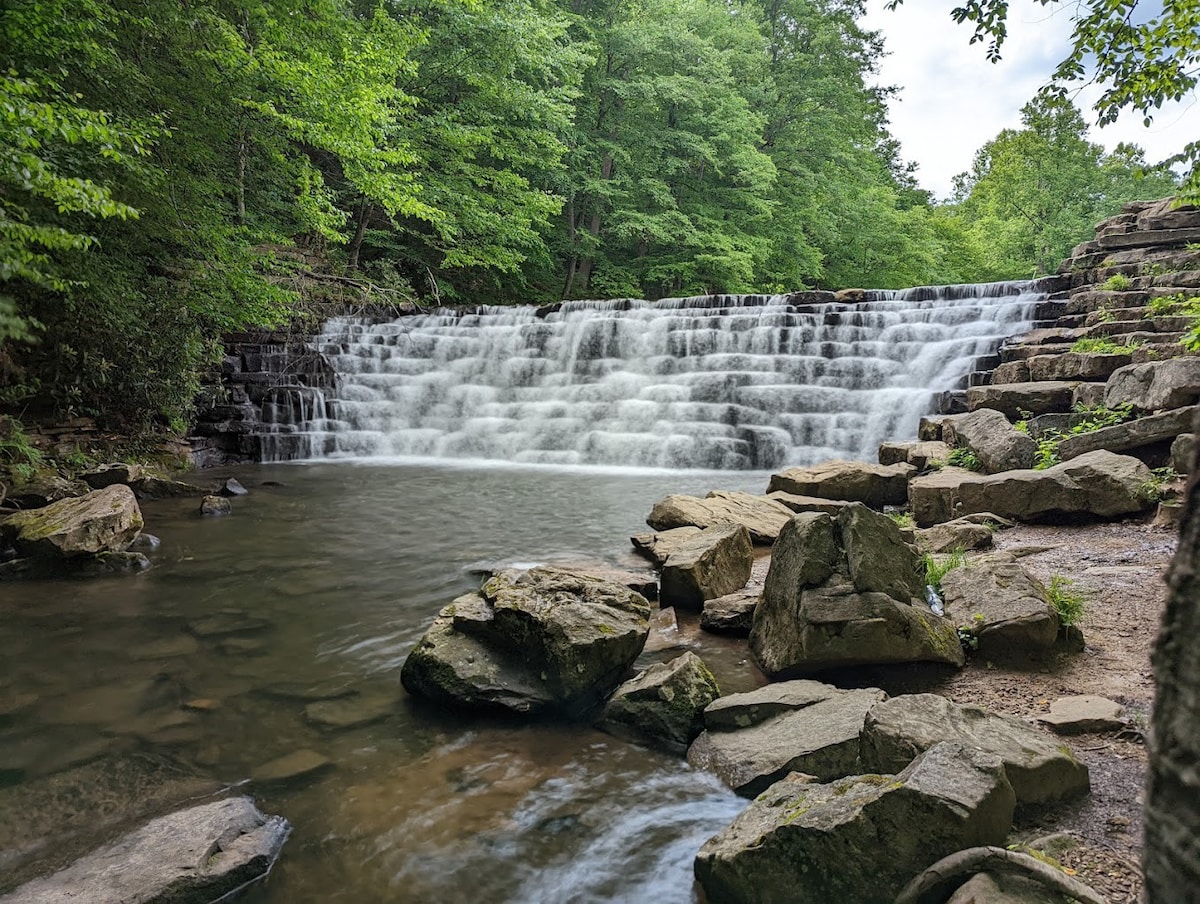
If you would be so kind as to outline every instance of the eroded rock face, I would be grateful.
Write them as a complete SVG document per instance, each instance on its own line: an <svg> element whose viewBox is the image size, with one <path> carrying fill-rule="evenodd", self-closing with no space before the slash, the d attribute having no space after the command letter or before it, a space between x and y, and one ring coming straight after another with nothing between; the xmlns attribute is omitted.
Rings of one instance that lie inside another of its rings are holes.
<svg viewBox="0 0 1200 904"><path fill-rule="evenodd" d="M403 666L400 679L408 692L452 705L509 710L516 713L579 716L605 698L623 678L644 646L649 630L650 606L642 596L623 586L553 568L541 567L526 572L509 570L489 580L479 592L465 595L443 609Z"/></svg>
<svg viewBox="0 0 1200 904"><path fill-rule="evenodd" d="M714 702L703 716L708 729L695 740L687 754L691 766L713 772L740 795L753 798L792 772L804 773L826 781L858 773L860 736L868 709L887 695L879 689L842 690L816 681L798 680L773 684L753 692L731 695Z"/></svg>
<svg viewBox="0 0 1200 904"><path fill-rule="evenodd" d="M90 853L55 874L29 882L0 900L14 904L55 904L70 900L98 902L212 902L266 875L290 833L290 824L280 816L264 816L248 797L237 797L200 805L163 816Z"/></svg>
<svg viewBox="0 0 1200 904"><path fill-rule="evenodd" d="M1060 628L1060 620L1055 610L1049 605L1044 586L1013 558L996 556L983 561L975 560L947 573L942 580L943 595L948 612L960 628L976 637L980 654L999 657L1042 652L1053 646Z"/></svg>
<svg viewBox="0 0 1200 904"><path fill-rule="evenodd" d="M705 601L700 620L701 628L712 633L738 637L748 637L753 623L753 613L761 597L761 588L741 590L731 594Z"/></svg>
<svg viewBox="0 0 1200 904"><path fill-rule="evenodd" d="M768 788L740 817L702 847L694 862L695 873L709 900L739 904L829 904L835 902L890 904L910 878L941 858L962 849L979 845L1002 844L1012 823L1014 795L999 757L960 744L938 744L896 775L859 775L819 785L796 773Z"/></svg>
<svg viewBox="0 0 1200 904"><path fill-rule="evenodd" d="M858 502L877 509L887 505L903 504L906 497L908 480L916 472L916 468L904 462L886 466L854 461L832 460L811 467L803 468L791 468L771 476L768 493L783 492L788 494Z"/></svg>
<svg viewBox="0 0 1200 904"><path fill-rule="evenodd" d="M920 526L928 526L971 513L992 512L1003 517L1027 521L1057 521L1078 517L1111 518L1145 511L1153 504L1144 491L1152 476L1149 468L1136 458L1101 450L1088 453L1044 470L1015 470L993 475L981 475L959 469L950 469L916 478L910 483L910 500L915 521Z"/></svg>
<svg viewBox="0 0 1200 904"><path fill-rule="evenodd" d="M1129 365L1114 372L1106 384L1104 401L1107 407L1114 408L1127 404L1142 412L1170 409L1196 404L1200 399L1200 357L1182 357L1168 360Z"/></svg>
<svg viewBox="0 0 1200 904"><path fill-rule="evenodd" d="M693 740L704 729L703 713L706 706L719 697L720 690L712 673L698 656L689 651L669 662L655 664L620 686L604 708L599 727L620 737L682 755Z"/></svg>
<svg viewBox="0 0 1200 904"><path fill-rule="evenodd" d="M633 535L630 539L635 551L652 561L657 566L663 565L674 550L699 532L700 528L692 526L686 526L650 533Z"/></svg>
<svg viewBox="0 0 1200 904"><path fill-rule="evenodd" d="M902 769L921 753L943 742L952 741L990 752L1001 759L1019 804L1040 804L1075 797L1089 790L1088 768L1054 737L1012 716L989 712L979 707L959 705L934 693L895 697L875 705L868 713L862 739L861 756L864 769L892 772Z"/></svg>
<svg viewBox="0 0 1200 904"><path fill-rule="evenodd" d="M964 416L953 422L951 442L975 452L984 473L992 474L1013 469L1032 468L1036 447L1030 436L1016 430L1005 416L997 411L985 407Z"/></svg>
<svg viewBox="0 0 1200 904"><path fill-rule="evenodd" d="M663 566L660 582L660 596L662 605L698 610L702 608L706 600L718 598L742 589L750 578L753 561L753 551L748 530L742 524L706 528L675 547Z"/></svg>
<svg viewBox="0 0 1200 904"><path fill-rule="evenodd" d="M857 504L845 508L836 519L821 513L805 513L795 516L779 537L774 549L762 599L755 611L750 645L764 671L774 676L799 675L842 666L881 663L929 661L963 665L963 654L952 622L934 615L926 606L918 556L903 540L898 527L888 518Z"/></svg>
<svg viewBox="0 0 1200 904"><path fill-rule="evenodd" d="M114 485L77 497L64 499L39 509L13 514L0 524L0 538L14 547L19 555L45 561L68 559L110 552L124 552L137 536L143 525L141 512L133 492L125 485Z"/></svg>
<svg viewBox="0 0 1200 904"><path fill-rule="evenodd" d="M703 528L718 526L741 525L746 527L754 544L772 544L791 514L790 510L778 502L762 496L739 492L713 491L704 498L682 495L670 495L655 503L646 523L658 532L689 526Z"/></svg>

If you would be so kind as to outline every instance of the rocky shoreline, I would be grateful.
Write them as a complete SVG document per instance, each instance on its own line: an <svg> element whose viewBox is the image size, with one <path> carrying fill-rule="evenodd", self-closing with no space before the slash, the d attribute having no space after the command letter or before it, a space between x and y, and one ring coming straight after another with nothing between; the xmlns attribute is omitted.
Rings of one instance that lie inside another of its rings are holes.
<svg viewBox="0 0 1200 904"><path fill-rule="evenodd" d="M1171 249L1171 230L1185 234L1200 212L1142 205L1100 228L1097 248L1084 247L1063 267L1072 287L1057 324L1006 345L1000 365L961 395L963 411L923 419L917 442L884 444L877 463L837 462L780 471L760 495L716 490L705 497L667 496L654 505L633 545L657 570L657 581L584 567L503 569L445 607L404 664L400 679L410 694L468 712L504 712L518 719L589 721L618 737L685 757L752 800L743 814L696 852L695 875L711 901L894 901L944 859L961 855L962 874L925 901L1000 900L994 886L1038 901L1029 883L1085 900L1134 901L1139 888L1140 788L1152 685L1147 654L1163 600L1160 572L1173 548L1181 475L1191 473L1195 444L1191 427L1200 403L1200 358L1178 354L1182 324L1154 317L1154 301L1199 284L1198 253ZM0 523L3 577L136 571L147 566L138 497L201 496L199 515L222 514L245 488L199 486L116 464L41 488L20 487L26 509ZM196 901L226 894L267 875L288 835L287 821L259 813L247 798L230 797L159 817L55 874L24 884L0 901L54 900L78 883L93 889L114 862L155 864L166 876L140 885L146 900L175 900L180 875L203 879ZM702 629L738 638L770 682L757 691L723 695L702 659L667 637L671 624L698 621ZM319 755L303 752L262 766L255 782L287 780L328 767ZM1135 335L1145 320L1156 339L1117 351L1077 351L1079 339ZM653 646L660 661L634 674L634 661ZM985 854L1005 846L1020 845L1035 856ZM1095 289L1132 269L1121 289ZM163 846L180 840L183 825L196 836L176 850Z"/></svg>

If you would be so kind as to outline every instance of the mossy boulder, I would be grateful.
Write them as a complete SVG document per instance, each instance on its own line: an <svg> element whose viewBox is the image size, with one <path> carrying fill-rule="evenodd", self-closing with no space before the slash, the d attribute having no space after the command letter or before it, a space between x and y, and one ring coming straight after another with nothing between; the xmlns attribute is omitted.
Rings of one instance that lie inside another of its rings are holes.
<svg viewBox="0 0 1200 904"><path fill-rule="evenodd" d="M948 854L973 846L1002 844L1010 828L1014 809L1014 794L999 757L962 744L946 743L931 749L898 774L856 775L825 784L813 784L810 777L795 773L767 789L735 821L701 848L693 867L708 900L728 904L829 904L835 902L890 904L913 876Z"/></svg>
<svg viewBox="0 0 1200 904"><path fill-rule="evenodd" d="M703 711L708 705L720 696L720 690L712 673L699 657L689 651L667 663L656 663L619 687L604 708L599 727L620 737L682 755L704 726Z"/></svg>
<svg viewBox="0 0 1200 904"><path fill-rule="evenodd" d="M797 514L783 530L775 546L761 601L755 609L750 639L751 648L765 672L774 677L792 677L843 666L924 661L963 665L963 654L953 623L932 613L924 601L920 558L903 540L896 523L859 503L845 507L835 520L822 512Z"/></svg>
<svg viewBox="0 0 1200 904"><path fill-rule="evenodd" d="M604 699L625 676L644 645L649 632L650 605L643 596L621 585L560 569L541 567L526 571L508 570L488 580L480 591L460 597L443 609L403 666L400 679L408 692L452 705L471 708L500 709L523 714L580 717Z"/></svg>
<svg viewBox="0 0 1200 904"><path fill-rule="evenodd" d="M64 499L39 509L15 513L0 524L0 541L14 548L19 556L41 561L57 561L126 551L143 527L143 518L135 496L128 486L114 485L77 497Z"/></svg>

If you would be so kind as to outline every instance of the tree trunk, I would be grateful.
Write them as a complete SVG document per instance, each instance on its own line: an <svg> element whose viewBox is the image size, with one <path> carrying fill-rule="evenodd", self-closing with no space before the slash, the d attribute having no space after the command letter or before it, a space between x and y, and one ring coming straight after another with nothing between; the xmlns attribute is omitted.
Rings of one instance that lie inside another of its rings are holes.
<svg viewBox="0 0 1200 904"><path fill-rule="evenodd" d="M356 226L355 233L348 247L348 256L347 265L349 270L354 271L358 269L361 248L364 240L367 224L373 211L373 205L364 198L358 206L356 213Z"/></svg>
<svg viewBox="0 0 1200 904"><path fill-rule="evenodd" d="M248 163L248 141L244 125L239 124L237 151L236 187L236 209L237 223L245 226L246 218L246 193L245 186Z"/></svg>
<svg viewBox="0 0 1200 904"><path fill-rule="evenodd" d="M585 291L589 289L591 276L594 265L594 257L589 255L581 260L578 270L578 274L581 286ZM590 220L588 230L593 239L598 240L600 235L601 227L601 214L598 206ZM602 158L601 169L601 177L605 182L611 178L613 167L613 159L611 155L606 153Z"/></svg>
<svg viewBox="0 0 1200 904"><path fill-rule="evenodd" d="M1195 900L1200 884L1200 687L1200 488L1193 461L1179 546L1168 575L1170 594L1153 656L1156 685L1145 819L1145 839L1143 860L1147 897L1150 904L1169 904Z"/></svg>

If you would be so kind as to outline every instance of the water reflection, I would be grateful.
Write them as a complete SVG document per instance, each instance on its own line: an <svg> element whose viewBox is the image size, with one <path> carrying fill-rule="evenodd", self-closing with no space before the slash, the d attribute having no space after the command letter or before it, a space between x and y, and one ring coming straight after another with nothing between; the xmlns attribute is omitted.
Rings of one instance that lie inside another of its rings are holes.
<svg viewBox="0 0 1200 904"><path fill-rule="evenodd" d="M482 562L588 559L635 566L626 541L659 495L717 488L762 490L763 474L656 474L339 463L231 471L252 491L227 519L194 518L195 499L145 504L147 529L163 539L148 573L124 578L0 585L0 863L0 890L90 844L97 832L245 780L257 766L301 749L332 759L334 768L289 784L248 786L265 810L285 814L297 829L270 884L254 894L257 901L563 902L692 900L691 859L699 845L743 806L711 777L690 771L682 761L625 744L587 728L523 727L489 720L464 720L414 704L398 689L398 666L441 605L478 584L470 569ZM727 690L747 689L761 682L742 645L704 635L685 617L678 642L701 652Z"/></svg>

